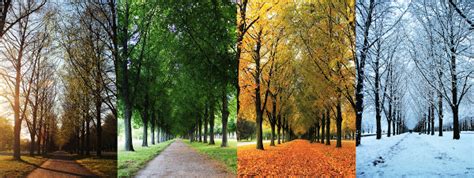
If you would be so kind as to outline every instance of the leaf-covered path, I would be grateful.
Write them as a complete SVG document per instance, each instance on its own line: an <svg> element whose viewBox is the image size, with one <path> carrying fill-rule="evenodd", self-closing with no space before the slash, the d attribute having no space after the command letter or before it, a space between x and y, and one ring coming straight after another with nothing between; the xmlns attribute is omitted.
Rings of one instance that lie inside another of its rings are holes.
<svg viewBox="0 0 474 178"><path fill-rule="evenodd" d="M87 177L99 177L92 173L88 170L77 163L72 159L72 155L66 152L62 151L58 151L51 154L51 158L44 162L41 166L30 173L27 177L30 178L45 177L52 178Z"/></svg>
<svg viewBox="0 0 474 178"><path fill-rule="evenodd" d="M180 140L178 139L170 145L162 152L155 158L147 164L145 168L141 170L137 173L136 177L235 177L235 175L227 172L225 167L221 164L216 161L211 159L206 156L200 154L195 150L191 148Z"/></svg>
<svg viewBox="0 0 474 178"><path fill-rule="evenodd" d="M266 146L264 151L255 149L255 145L242 146L238 147L238 170L239 176L253 176L257 175L262 176L335 176L353 177L355 174L355 142L343 142L342 148L335 148L335 141L331 141L331 145L329 146L318 143L310 143L305 140L295 140L290 142L279 145L275 147Z"/></svg>

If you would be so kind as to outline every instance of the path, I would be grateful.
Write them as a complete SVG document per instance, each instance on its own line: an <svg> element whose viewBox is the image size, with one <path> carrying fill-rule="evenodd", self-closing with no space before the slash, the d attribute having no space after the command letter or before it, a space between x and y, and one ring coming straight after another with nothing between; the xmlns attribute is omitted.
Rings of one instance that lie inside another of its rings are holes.
<svg viewBox="0 0 474 178"><path fill-rule="evenodd" d="M357 152L358 177L407 177L416 176L439 177L450 176L461 177L474 175L474 162L472 162L473 157L469 150L473 147L469 142L472 140L466 136L460 140L452 140L452 137L448 131L444 137L433 136L429 135L420 135L417 133L399 135L393 138L382 138L382 140L376 141L381 143L372 144L370 140L367 147L357 148ZM372 148L376 154L370 153L368 148Z"/></svg>
<svg viewBox="0 0 474 178"><path fill-rule="evenodd" d="M235 177L235 175L227 172L224 166L216 161L211 159L206 156L200 154L189 146L184 143L178 139L170 145L162 152L155 158L146 165L146 167L141 170L137 173L136 177Z"/></svg>
<svg viewBox="0 0 474 178"><path fill-rule="evenodd" d="M66 152L62 151L58 151L56 152L52 153L50 158L46 161L38 168L37 168L26 177L31 178L44 177L53 178L62 178L85 177L98 177L74 161L72 155Z"/></svg>
<svg viewBox="0 0 474 178"><path fill-rule="evenodd" d="M306 140L298 139L275 146L271 146L265 145L265 151L255 149L255 145L238 146L238 172L239 176L267 176L271 177L275 176L306 177L353 177L355 174L355 143L352 141L342 142L342 148L335 148L336 142L331 139L331 145L327 145L319 143L311 143Z"/></svg>

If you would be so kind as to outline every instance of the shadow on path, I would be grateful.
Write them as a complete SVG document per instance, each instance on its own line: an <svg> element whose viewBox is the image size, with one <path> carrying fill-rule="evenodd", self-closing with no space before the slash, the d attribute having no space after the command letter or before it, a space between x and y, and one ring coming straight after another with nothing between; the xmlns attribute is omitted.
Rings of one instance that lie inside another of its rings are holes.
<svg viewBox="0 0 474 178"><path fill-rule="evenodd" d="M73 157L75 156L63 151L58 151L50 154L50 158L46 161L39 167L30 173L27 177L31 178L40 177L57 178L62 177L60 178L67 177L98 177L88 170L80 165L74 161Z"/></svg>

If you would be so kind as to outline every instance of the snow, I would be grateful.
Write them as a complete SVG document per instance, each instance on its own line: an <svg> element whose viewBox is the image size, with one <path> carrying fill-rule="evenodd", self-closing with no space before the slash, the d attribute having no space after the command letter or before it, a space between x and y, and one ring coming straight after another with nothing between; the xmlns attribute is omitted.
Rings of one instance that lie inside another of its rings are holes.
<svg viewBox="0 0 474 178"><path fill-rule="evenodd" d="M444 132L442 137L437 136L437 132L434 136L430 135L414 133L406 133L388 138L384 134L381 140L376 140L375 136L367 137L363 137L361 141L361 145L357 147L357 154L356 158L357 168L357 177L454 177L474 177L474 132L466 132L461 132L461 140L452 140L452 132Z"/></svg>

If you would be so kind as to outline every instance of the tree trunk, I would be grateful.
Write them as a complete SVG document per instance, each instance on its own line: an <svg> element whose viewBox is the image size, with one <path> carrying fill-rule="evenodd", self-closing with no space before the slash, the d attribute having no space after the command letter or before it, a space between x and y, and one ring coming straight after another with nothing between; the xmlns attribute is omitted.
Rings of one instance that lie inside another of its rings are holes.
<svg viewBox="0 0 474 178"><path fill-rule="evenodd" d="M86 145L85 152L86 150L86 155L90 155L90 119L88 115L86 118Z"/></svg>
<svg viewBox="0 0 474 178"><path fill-rule="evenodd" d="M85 132L86 128L85 123L86 123L85 119L84 119L81 126L79 136L80 134L80 149L79 147L80 153L78 154L83 155L84 155L86 146L85 147L86 134L86 130ZM40 149L38 149L39 154L40 153Z"/></svg>
<svg viewBox="0 0 474 178"><path fill-rule="evenodd" d="M434 104L432 101L431 105L430 110L431 108L431 120L430 120L432 128L431 129L431 135L434 135L435 131L434 124L434 118L435 120L434 115L434 111L435 113L434 108Z"/></svg>
<svg viewBox="0 0 474 178"><path fill-rule="evenodd" d="M20 134L21 130L20 109L20 93L21 73L21 61L22 51L20 48L19 54L17 67L16 72L15 90L14 101L13 109L14 111L14 120L15 118L14 127L14 137L13 152L13 156L14 160L21 160L20 149Z"/></svg>
<svg viewBox="0 0 474 178"><path fill-rule="evenodd" d="M280 140L281 134L281 116L279 113L278 117L278 121L276 121L280 124L277 124L277 135L278 139L277 144L281 144Z"/></svg>
<svg viewBox="0 0 474 178"><path fill-rule="evenodd" d="M197 118L198 120L198 124L197 129L198 127L198 142L202 142L202 119L199 115Z"/></svg>
<svg viewBox="0 0 474 178"><path fill-rule="evenodd" d="M450 46L451 58L450 62L451 74L451 89L452 101L451 106L453 114L453 139L460 139L459 120L459 112L458 114L459 108L458 98L457 81L456 60L456 56L455 43L453 38L451 38L450 41Z"/></svg>
<svg viewBox="0 0 474 178"><path fill-rule="evenodd" d="M442 100L443 100L441 91L438 91L438 111L439 127L439 136L443 136L443 104ZM440 89L442 86L442 84L440 84Z"/></svg>
<svg viewBox="0 0 474 178"><path fill-rule="evenodd" d="M428 111L427 122L428 125L427 126L426 134L429 135L431 130L431 111L430 107L428 107Z"/></svg>
<svg viewBox="0 0 474 178"><path fill-rule="evenodd" d="M208 121L209 117L208 108L206 105L205 109L204 120L204 134L203 143L208 143L207 139L208 131Z"/></svg>
<svg viewBox="0 0 474 178"><path fill-rule="evenodd" d="M330 109L326 109L326 120L327 118L326 125L326 145L330 145Z"/></svg>
<svg viewBox="0 0 474 178"><path fill-rule="evenodd" d="M214 103L215 102L211 101L210 110L208 111L210 111L209 115L210 113L209 122L209 128L210 132L209 135L210 133L209 145L215 145L214 136L214 118L215 120L214 111Z"/></svg>
<svg viewBox="0 0 474 178"><path fill-rule="evenodd" d="M379 51L380 49L377 50L377 55L375 61L375 85L375 92L374 90L375 98L375 107L376 111L375 115L376 121L376 139L381 139L382 134L381 124L381 112L380 91L380 87L379 60L379 56L380 52ZM390 133L389 132L387 136L390 137Z"/></svg>
<svg viewBox="0 0 474 178"><path fill-rule="evenodd" d="M341 140L342 134L342 119L343 121L342 114L342 108L340 98L339 98L336 106L337 114L336 124L337 134L337 142L336 146L337 148L342 146Z"/></svg>
<svg viewBox="0 0 474 178"><path fill-rule="evenodd" d="M154 145L155 145L155 123L156 119L155 112L152 112L150 120L151 128L150 127L151 133L151 144Z"/></svg>
<svg viewBox="0 0 474 178"><path fill-rule="evenodd" d="M227 126L229 113L228 108L228 100L226 91L226 87L223 88L222 105L222 140L221 147L227 147Z"/></svg>
<svg viewBox="0 0 474 178"><path fill-rule="evenodd" d="M321 122L322 120L321 128L322 132L321 130L322 137L321 138L321 143L324 144L325 142L325 138L326 138L325 136L326 118L324 111L322 114L322 117Z"/></svg>
<svg viewBox="0 0 474 178"><path fill-rule="evenodd" d="M271 125L271 141L270 146L275 146L275 124L274 123L269 125Z"/></svg>
<svg viewBox="0 0 474 178"><path fill-rule="evenodd" d="M316 138L317 140L315 141L319 143L320 141L320 125L318 120L316 123Z"/></svg>
<svg viewBox="0 0 474 178"><path fill-rule="evenodd" d="M96 100L96 125L97 143L96 147L97 146L96 154L99 158L101 156L102 148L102 138L101 113L102 99L99 94L98 98Z"/></svg>
<svg viewBox="0 0 474 178"><path fill-rule="evenodd" d="M121 87L117 87L123 91L118 93L122 95L121 96L124 102L124 118L125 140L125 151L134 151L133 147L132 138L131 122L132 112L132 104L130 96L129 86L128 59L129 54L128 45L129 39L128 35L129 17L129 2L125 0L125 13L124 11L125 17L124 24L122 25L123 29L123 33L126 34L124 39L122 41L123 47L122 51L122 55L119 57L121 73L122 74ZM118 77L120 78L120 74Z"/></svg>
<svg viewBox="0 0 474 178"><path fill-rule="evenodd" d="M37 150L37 154L39 155L41 154L40 150L41 146L41 141L43 138L42 139L43 134L42 132L43 124L44 116L40 116L38 132L37 147L36 145Z"/></svg>
<svg viewBox="0 0 474 178"><path fill-rule="evenodd" d="M392 122L392 126L393 130L392 133L393 131L393 136L395 136L395 126L396 120L394 120Z"/></svg>
<svg viewBox="0 0 474 178"><path fill-rule="evenodd" d="M459 110L458 106L454 106L452 107L453 117L453 139L460 139L459 121Z"/></svg>
<svg viewBox="0 0 474 178"><path fill-rule="evenodd" d="M356 146L360 145L361 141L361 129L363 109L363 96L364 98L363 89L363 84L365 76L364 75L365 61L367 57L367 53L369 52L369 42L368 38L369 38L370 27L372 23L372 14L375 8L375 0L369 0L369 7L367 17L367 19L364 24L364 30L363 37L364 37L362 49L360 53L360 59L356 60L356 64L357 80L355 93L356 101L355 107L356 119Z"/></svg>
<svg viewBox="0 0 474 178"><path fill-rule="evenodd" d="M148 125L148 110L146 109L144 109L143 113L142 111L142 116L143 130L142 147L146 147L148 146L147 138L148 134L147 136L148 127L147 129Z"/></svg>
<svg viewBox="0 0 474 178"><path fill-rule="evenodd" d="M157 129L156 138L156 142L159 143L161 142L160 135L161 130L159 126L158 125L157 123Z"/></svg>
<svg viewBox="0 0 474 178"><path fill-rule="evenodd" d="M30 131L30 140L31 138L30 147L30 156L32 156L34 155L35 147L36 141L35 143L36 129L37 113L37 109L36 109L38 105L37 102L38 99L36 97L35 102L36 103L34 107L35 108L32 114L32 121L33 119L32 125L32 129ZM37 93L36 91L36 95L37 97Z"/></svg>

